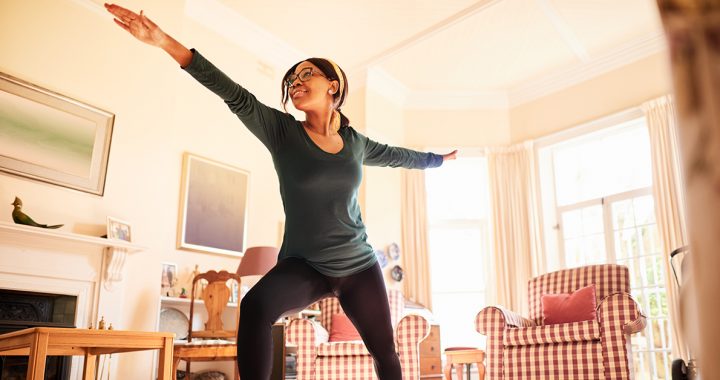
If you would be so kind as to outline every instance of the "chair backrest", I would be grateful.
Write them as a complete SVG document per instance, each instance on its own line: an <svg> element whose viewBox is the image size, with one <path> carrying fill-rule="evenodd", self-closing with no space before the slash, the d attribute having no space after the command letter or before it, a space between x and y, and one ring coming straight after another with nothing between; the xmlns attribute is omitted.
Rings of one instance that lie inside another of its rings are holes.
<svg viewBox="0 0 720 380"><path fill-rule="evenodd" d="M318 301L319 307L321 313L318 318L320 323L328 332L331 331L332 319L332 315L343 312L338 299L335 297L329 297ZM401 290L393 289L388 289L387 294L390 308L391 322L394 329L402 316L404 311L404 298ZM367 307L372 307L371 302Z"/></svg>
<svg viewBox="0 0 720 380"><path fill-rule="evenodd" d="M219 272L213 270L196 275L192 284L190 311L190 318L188 330L188 342L194 338L213 339L221 339L236 338L237 330L226 330L223 324L222 317L230 299L231 291L228 282L236 281L238 289L240 288L240 276L235 273L231 273L223 270ZM204 323L204 330L193 330L193 320L195 316L195 300L196 288L200 286L202 280L208 281L200 297L203 301L207 314L207 319ZM236 320L232 327L237 328L237 323L239 319L239 304L236 310Z"/></svg>
<svg viewBox="0 0 720 380"><path fill-rule="evenodd" d="M542 325L543 317L541 297L545 294L570 293L580 288L594 284L596 292L596 299L598 303L607 296L619 292L630 293L630 281L628 267L612 264L595 265L556 271L533 278L528 282L528 292L530 312L529 318L539 325Z"/></svg>

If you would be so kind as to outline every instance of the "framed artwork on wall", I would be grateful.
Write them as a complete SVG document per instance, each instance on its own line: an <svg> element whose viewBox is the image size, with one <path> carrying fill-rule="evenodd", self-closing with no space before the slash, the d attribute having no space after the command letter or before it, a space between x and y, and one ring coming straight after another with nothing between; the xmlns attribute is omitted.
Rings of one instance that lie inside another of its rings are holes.
<svg viewBox="0 0 720 380"><path fill-rule="evenodd" d="M0 72L0 171L11 174L102 196L104 192L105 180L114 120L114 115L108 112Z"/></svg>
<svg viewBox="0 0 720 380"><path fill-rule="evenodd" d="M249 173L242 169L188 153L184 153L183 160L180 214L178 220L178 233L177 246L181 249L230 255L241 256L245 248L246 227L249 186Z"/></svg>
<svg viewBox="0 0 720 380"><path fill-rule="evenodd" d="M122 221L118 219L107 216L107 235L108 239L125 241L130 243L132 240L132 236L131 225L127 222Z"/></svg>

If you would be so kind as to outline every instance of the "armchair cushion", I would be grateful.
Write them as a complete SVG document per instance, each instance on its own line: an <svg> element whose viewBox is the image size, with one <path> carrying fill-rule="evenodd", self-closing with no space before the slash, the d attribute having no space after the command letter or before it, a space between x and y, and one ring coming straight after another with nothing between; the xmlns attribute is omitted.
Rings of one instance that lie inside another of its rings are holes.
<svg viewBox="0 0 720 380"><path fill-rule="evenodd" d="M590 320L578 322L519 328L510 328L505 331L503 342L505 347L516 346L577 342L596 340L600 340L600 326L597 320Z"/></svg>
<svg viewBox="0 0 720 380"><path fill-rule="evenodd" d="M329 342L356 341L362 340L358 332L353 324L345 313L333 314Z"/></svg>
<svg viewBox="0 0 720 380"><path fill-rule="evenodd" d="M545 325L564 323L570 323L593 320L596 320L596 303L595 288L594 284L590 284L571 293L549 294L542 295L541 299L543 316Z"/></svg>

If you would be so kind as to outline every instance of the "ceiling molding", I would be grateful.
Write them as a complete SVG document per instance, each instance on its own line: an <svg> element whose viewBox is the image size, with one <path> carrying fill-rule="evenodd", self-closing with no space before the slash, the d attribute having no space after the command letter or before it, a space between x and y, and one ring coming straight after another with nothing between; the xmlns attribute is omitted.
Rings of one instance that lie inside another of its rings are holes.
<svg viewBox="0 0 720 380"><path fill-rule="evenodd" d="M186 0L184 9L186 16L224 37L255 55L261 60L274 66L279 70L285 70L300 60L305 59L307 55L273 34L267 31L229 7L216 0Z"/></svg>
<svg viewBox="0 0 720 380"><path fill-rule="evenodd" d="M509 103L507 94L502 91L485 92L477 91L410 91L407 95L407 99L404 106L409 109L427 109L446 110L469 109L509 109Z"/></svg>
<svg viewBox="0 0 720 380"><path fill-rule="evenodd" d="M592 59L588 62L579 64L527 82L508 91L509 106L514 107L534 100L547 95L583 82L652 55L667 50L667 45L664 34L660 33L649 37L642 38L619 47L610 52Z"/></svg>
<svg viewBox="0 0 720 380"><path fill-rule="evenodd" d="M551 5L548 0L536 0L536 2L555 29L560 35L562 39L579 59L584 63L590 62L590 57L585 47L578 39L575 33L571 29L570 27L557 12L556 8Z"/></svg>
<svg viewBox="0 0 720 380"><path fill-rule="evenodd" d="M416 44L476 14L485 10L501 1L502 0L480 0L472 5L433 25L421 31L383 51L353 67L353 71L365 69L375 65Z"/></svg>

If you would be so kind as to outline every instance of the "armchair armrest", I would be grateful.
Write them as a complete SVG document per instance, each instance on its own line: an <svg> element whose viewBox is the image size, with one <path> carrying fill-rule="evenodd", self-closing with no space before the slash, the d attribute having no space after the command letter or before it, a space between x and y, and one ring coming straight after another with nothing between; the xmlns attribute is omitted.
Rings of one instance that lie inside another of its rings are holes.
<svg viewBox="0 0 720 380"><path fill-rule="evenodd" d="M427 319L419 315L411 314L402 318L398 324L395 331L396 348L401 362L402 374L402 379L420 379L419 349L419 344L430 334L430 324Z"/></svg>
<svg viewBox="0 0 720 380"><path fill-rule="evenodd" d="M633 297L629 293L614 293L602 299L597 308L598 319L603 329L620 329L626 334L633 334L642 331L646 325L646 317Z"/></svg>
<svg viewBox="0 0 720 380"><path fill-rule="evenodd" d="M484 335L489 336L498 328L504 328L505 326L514 327L534 327L535 323L531 320L523 317L517 313L506 309L500 306L491 306L483 309L477 314L475 322L476 326L476 331Z"/></svg>
<svg viewBox="0 0 720 380"><path fill-rule="evenodd" d="M601 342L603 354L603 369L608 378L625 380L633 378L630 364L632 354L629 342L629 335L640 331L646 326L646 318L641 312L635 300L628 293L614 293L601 300L598 306L598 318L601 329Z"/></svg>
<svg viewBox="0 0 720 380"><path fill-rule="evenodd" d="M318 345L327 342L329 338L329 333L317 322L305 319L294 319L289 324L287 328L287 343L293 344L297 346L297 368L298 380L310 379L314 379L315 375L315 370L314 366Z"/></svg>

